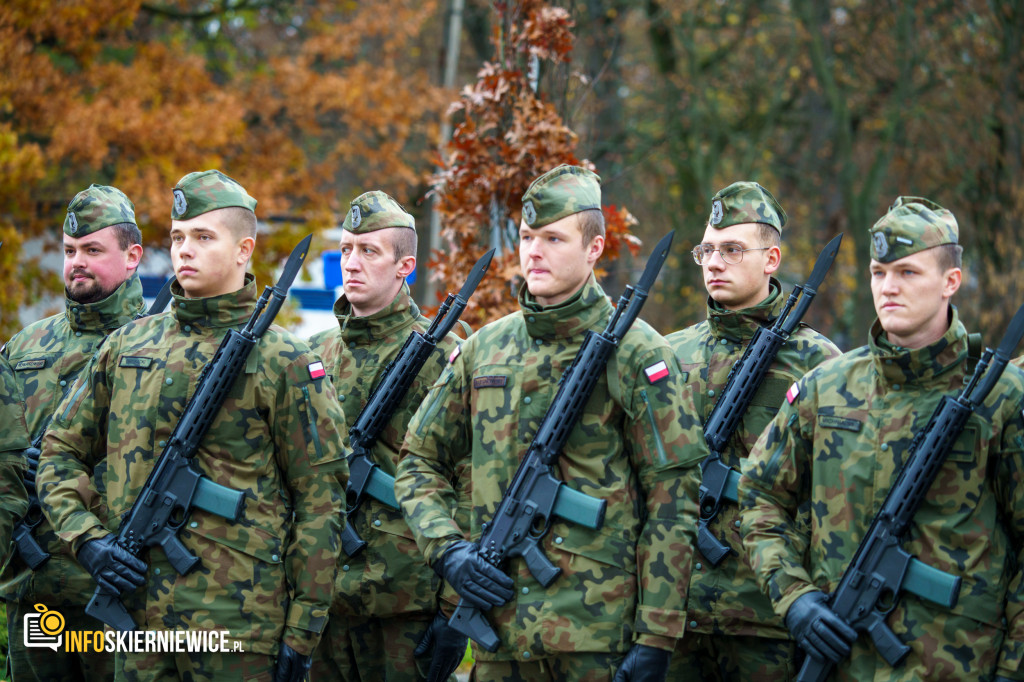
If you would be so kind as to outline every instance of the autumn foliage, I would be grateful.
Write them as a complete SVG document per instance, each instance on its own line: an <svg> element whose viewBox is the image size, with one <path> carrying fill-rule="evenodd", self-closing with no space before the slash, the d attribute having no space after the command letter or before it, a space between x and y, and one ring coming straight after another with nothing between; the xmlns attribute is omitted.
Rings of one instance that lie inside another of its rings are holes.
<svg viewBox="0 0 1024 682"><path fill-rule="evenodd" d="M530 70L544 69L545 63L567 62L573 47L572 22L567 11L538 0L526 0L514 3L495 3L499 19L494 30L495 59L479 69L476 82L466 87L447 111L455 126L440 170L433 178L447 248L435 251L429 267L442 282L441 291L457 291L472 265L492 246L498 249L487 276L474 295L469 310L462 316L474 326L499 318L517 308L516 297L520 271L516 246L522 194L536 177L561 164L581 165L597 171L591 163L576 157L577 137L564 123L554 105L530 85ZM624 207L604 206L608 236L603 260L615 260L625 247L636 253L640 241L629 232L636 221Z"/></svg>

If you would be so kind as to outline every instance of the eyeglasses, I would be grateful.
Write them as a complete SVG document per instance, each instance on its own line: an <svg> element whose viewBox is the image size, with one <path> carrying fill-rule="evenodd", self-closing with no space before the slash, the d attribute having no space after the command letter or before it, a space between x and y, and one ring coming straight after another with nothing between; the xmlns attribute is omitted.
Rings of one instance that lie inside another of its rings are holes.
<svg viewBox="0 0 1024 682"><path fill-rule="evenodd" d="M737 264L742 261L744 252L755 250L766 250L772 247L765 247L744 249L741 244L733 243L724 243L719 247L715 247L709 244L700 244L693 249L692 254L695 263L700 265L709 260L715 251L719 252L724 262L728 264Z"/></svg>

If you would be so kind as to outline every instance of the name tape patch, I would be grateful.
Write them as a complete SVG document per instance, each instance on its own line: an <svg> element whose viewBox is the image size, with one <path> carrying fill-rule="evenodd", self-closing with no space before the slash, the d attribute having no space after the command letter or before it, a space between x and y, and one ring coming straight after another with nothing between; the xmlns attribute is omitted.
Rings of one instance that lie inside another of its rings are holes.
<svg viewBox="0 0 1024 682"><path fill-rule="evenodd" d="M119 366L122 367L142 369L147 369L151 368L154 358L133 356L122 356L119 362Z"/></svg>
<svg viewBox="0 0 1024 682"><path fill-rule="evenodd" d="M473 379L473 388L477 389L480 388L505 387L507 384L508 377L499 375L491 375L487 376L481 376Z"/></svg>
<svg viewBox="0 0 1024 682"><path fill-rule="evenodd" d="M841 429L856 432L860 430L862 426L861 422L853 419L843 418L832 415L824 415L818 414L818 423L823 427Z"/></svg>
<svg viewBox="0 0 1024 682"><path fill-rule="evenodd" d="M23 360L15 364L14 371L37 369L35 370L46 368L46 359L44 358L37 359Z"/></svg>

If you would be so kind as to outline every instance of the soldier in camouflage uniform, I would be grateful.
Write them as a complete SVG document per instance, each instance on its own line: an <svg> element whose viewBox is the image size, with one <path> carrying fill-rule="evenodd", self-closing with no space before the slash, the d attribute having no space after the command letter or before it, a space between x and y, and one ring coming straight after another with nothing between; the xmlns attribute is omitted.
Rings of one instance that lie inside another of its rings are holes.
<svg viewBox="0 0 1024 682"><path fill-rule="evenodd" d="M22 478L25 472L23 453L30 445L22 404L21 393L7 360L0 354L0 566L8 561L11 549L11 537L14 524L28 512L28 499Z"/></svg>
<svg viewBox="0 0 1024 682"><path fill-rule="evenodd" d="M1021 411L1024 394L1024 374L1012 365L966 425L912 523L903 547L930 566L962 578L959 600L951 610L904 592L886 622L911 651L903 663L891 669L866 636L859 636L823 605L827 593L835 589L906 458L915 434L923 429L943 395L959 394L970 371L968 335L950 300L961 284L958 226L951 212L926 199L902 196L871 229L871 286L877 317L866 345L819 366L793 384L779 413L755 445L743 467L740 490L743 543L759 581L801 646L816 658L839 662L831 679L856 681L939 680L1024 680L1024 589L1021 572L1024 543L1024 428Z"/></svg>
<svg viewBox="0 0 1024 682"><path fill-rule="evenodd" d="M324 639L313 658L312 679L418 681L425 677L417 668L414 651L433 624L432 645L448 644L447 658L451 668L459 665L466 648L466 638L447 626L447 620L439 611L440 578L428 567L401 512L366 495L357 511L346 519L367 545L355 558L342 553L336 593ZM384 192L372 190L354 199L345 218L340 246L344 292L333 307L340 326L311 337L310 346L321 356L332 378L349 428L354 424L387 366L394 360L412 331L425 332L431 321L421 315L404 279L416 268L416 234L414 218ZM450 354L459 346L457 336L451 334L440 342L374 446L374 461L388 474L393 475L409 421L432 383L438 378Z"/></svg>
<svg viewBox="0 0 1024 682"><path fill-rule="evenodd" d="M2 351L13 370L24 401L25 420L32 441L47 429L55 408L107 335L145 313L142 288L137 272L143 250L132 203L119 189L94 184L71 200L63 223L65 311L32 324L13 336ZM37 542L51 557L33 573L17 553L4 569L2 593L7 605L11 671L18 680L107 680L113 675L112 658L108 653L78 653L24 646L23 615L35 612L37 602L62 613L68 630L95 630L97 622L84 614L85 602L96 584L45 520L33 531ZM107 514L98 497L91 512L103 520ZM32 448L27 475L32 479L38 453ZM103 487L103 467L96 470L95 486Z"/></svg>
<svg viewBox="0 0 1024 682"><path fill-rule="evenodd" d="M588 330L604 330L613 307L592 273L605 243L598 176L580 167L561 166L536 179L524 195L519 250L525 284L519 294L520 310L484 327L466 341L426 397L409 426L398 469L396 495L428 561L470 605L480 606L502 642L495 654L475 646L475 680L609 680L664 679L671 652L684 631L686 595L696 519L697 464L707 454L693 403L686 400L671 347L648 325L639 319L618 346L557 462L556 475L569 486L608 502L602 529L596 531L555 518L540 547L562 573L546 589L529 572L522 558L514 558L500 571L483 560L463 535L480 538L482 522L489 521ZM452 475L467 457L472 465L472 522L469 530L458 525L449 511L453 498Z"/></svg>
<svg viewBox="0 0 1024 682"><path fill-rule="evenodd" d="M692 391L702 421L706 421L725 387L730 370L739 361L758 327L772 324L787 300L774 276L781 262L780 238L788 216L772 195L755 182L736 182L717 193L712 199L712 210L701 242L693 251L695 260L701 267L708 294L707 320L666 337L680 362L687 389ZM695 551L688 595L687 635L674 653L669 678L676 680L734 680L746 682L783 682L795 675L795 647L781 618L775 615L770 602L762 592L742 552L738 505L725 502L709 530L734 550L716 567ZM814 366L841 353L826 337L805 326L798 327L778 354L733 437L721 453L723 463L738 470L756 440L778 410L790 385Z"/></svg>
<svg viewBox="0 0 1024 682"><path fill-rule="evenodd" d="M260 339L195 455L199 468L216 483L245 492L244 508L237 522L195 508L178 538L201 562L188 575L178 575L161 550L150 550L136 559L113 542L119 519L130 509L187 402L229 328L239 328L251 316L258 294L255 282L244 270L256 243L255 202L238 183L216 170L186 174L173 189L171 252L176 278L171 311L133 323L112 334L54 414L54 426L44 439L38 482L43 507L62 540L69 543L106 593L119 593L140 629L163 631L225 631L244 653L116 653L118 680L300 680L327 620L339 550L347 466L342 449L345 426L330 379L306 342L273 325ZM92 471L106 461L106 495L93 484ZM109 522L89 511L99 499L109 508Z"/></svg>

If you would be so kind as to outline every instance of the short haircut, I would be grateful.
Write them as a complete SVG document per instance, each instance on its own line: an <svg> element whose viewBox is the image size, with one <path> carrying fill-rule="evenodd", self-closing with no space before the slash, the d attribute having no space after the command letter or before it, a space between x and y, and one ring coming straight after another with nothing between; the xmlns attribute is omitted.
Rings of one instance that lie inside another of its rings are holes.
<svg viewBox="0 0 1024 682"><path fill-rule="evenodd" d="M781 234L774 226L764 223L757 223L758 227L758 238L761 246L766 247L777 247L781 246Z"/></svg>
<svg viewBox="0 0 1024 682"><path fill-rule="evenodd" d="M963 247L958 244L945 244L936 247L936 259L941 272L954 268L962 268L962 259Z"/></svg>
<svg viewBox="0 0 1024 682"><path fill-rule="evenodd" d="M386 228L391 232L391 239L395 262L400 261L403 257L415 256L417 252L418 242L417 232L413 229L401 227Z"/></svg>
<svg viewBox="0 0 1024 682"><path fill-rule="evenodd" d="M216 214L222 225L229 229L233 235L235 239L240 240L246 238L251 238L255 239L257 235L257 223L255 214L250 210L240 207L224 207L210 212Z"/></svg>
<svg viewBox="0 0 1024 682"><path fill-rule="evenodd" d="M600 209L587 209L576 213L579 217L578 223L582 233L582 240L584 245L590 244L596 236L604 237L606 233L604 214Z"/></svg>
<svg viewBox="0 0 1024 682"><path fill-rule="evenodd" d="M133 223L119 223L108 226L112 228L117 239L118 245L121 251L126 251L133 245L138 245L142 243L142 236L139 227Z"/></svg>

